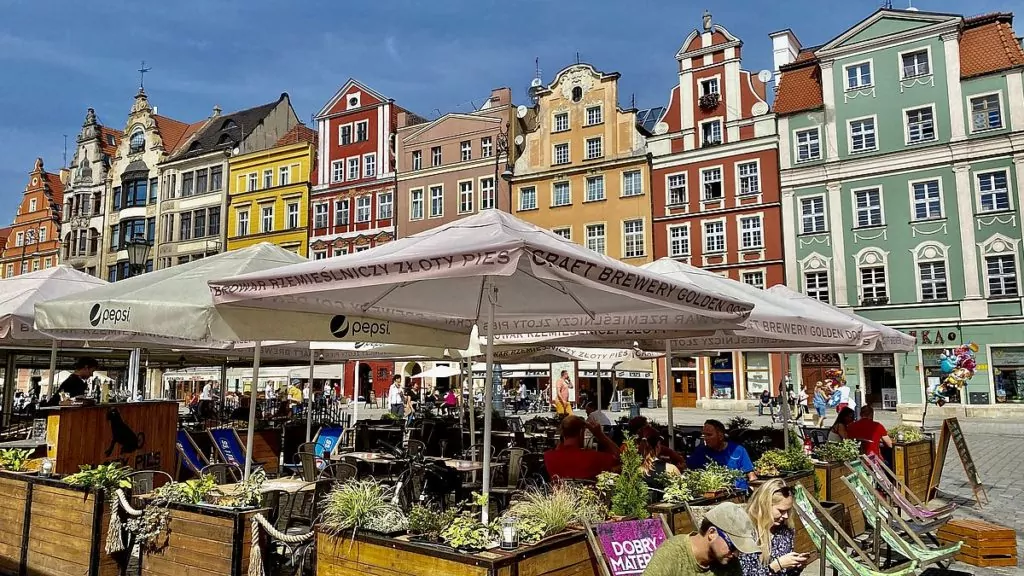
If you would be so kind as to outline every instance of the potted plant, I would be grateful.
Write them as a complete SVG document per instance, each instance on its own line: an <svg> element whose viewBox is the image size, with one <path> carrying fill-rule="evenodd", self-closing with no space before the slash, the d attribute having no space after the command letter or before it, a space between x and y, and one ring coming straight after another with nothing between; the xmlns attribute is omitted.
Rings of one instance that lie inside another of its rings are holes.
<svg viewBox="0 0 1024 576"><path fill-rule="evenodd" d="M32 451L28 450L10 449L0 450L0 468L9 472L22 473L29 472L30 459Z"/></svg>
<svg viewBox="0 0 1024 576"><path fill-rule="evenodd" d="M726 424L727 431L736 431L748 429L752 426L753 422L745 417L737 415L730 419Z"/></svg>
<svg viewBox="0 0 1024 576"><path fill-rule="evenodd" d="M843 463L858 459L860 455L860 446L858 442L851 440L843 440L839 441L830 441L815 448L814 455L818 460L829 463Z"/></svg>
<svg viewBox="0 0 1024 576"><path fill-rule="evenodd" d="M798 448L791 447L786 449L775 449L767 450L755 463L755 474L761 478L778 477L794 473L813 470L813 462L805 453L802 447Z"/></svg>
<svg viewBox="0 0 1024 576"><path fill-rule="evenodd" d="M421 540L434 543L442 541L440 536L447 526L452 524L458 515L458 509L454 507L443 510L438 509L432 506L426 506L419 504L414 504L410 510L408 517L408 532L416 536L415 540Z"/></svg>
<svg viewBox="0 0 1024 576"><path fill-rule="evenodd" d="M642 460L633 438L627 438L623 444L623 449L620 456L621 466L621 472L615 479L611 500L611 514L618 517L643 519L650 516L647 507L650 500L648 486L644 478L645 473L642 467Z"/></svg>
<svg viewBox="0 0 1024 576"><path fill-rule="evenodd" d="M888 431L889 437L898 443L909 443L918 442L924 440L924 435L920 428L904 424L899 424Z"/></svg>
<svg viewBox="0 0 1024 576"><path fill-rule="evenodd" d="M408 530L408 519L396 503L394 490L374 480L357 480L340 484L328 494L325 504L322 523L325 530L336 535L348 530L352 531L353 539L359 529L385 534L396 534Z"/></svg>

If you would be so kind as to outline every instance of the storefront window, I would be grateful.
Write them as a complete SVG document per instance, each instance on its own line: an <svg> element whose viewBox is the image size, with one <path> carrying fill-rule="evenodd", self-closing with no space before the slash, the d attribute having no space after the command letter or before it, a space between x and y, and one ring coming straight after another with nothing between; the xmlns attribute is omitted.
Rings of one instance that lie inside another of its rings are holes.
<svg viewBox="0 0 1024 576"><path fill-rule="evenodd" d="M771 391L770 378L770 363L769 354L765 352L743 352L746 380L747 394L749 398L754 398L760 395L765 390Z"/></svg>
<svg viewBox="0 0 1024 576"><path fill-rule="evenodd" d="M720 353L719 355L710 357L710 365L711 369L710 373L712 398L717 399L731 399L735 398L734 354L730 353Z"/></svg>
<svg viewBox="0 0 1024 576"><path fill-rule="evenodd" d="M1024 403L1024 348L992 348L990 361L992 365L997 403Z"/></svg>
<svg viewBox="0 0 1024 576"><path fill-rule="evenodd" d="M945 377L940 370L940 355L943 349L922 349L923 368L925 379L925 387L926 393L935 385L940 384ZM953 389L946 398L946 403L962 403L961 390Z"/></svg>

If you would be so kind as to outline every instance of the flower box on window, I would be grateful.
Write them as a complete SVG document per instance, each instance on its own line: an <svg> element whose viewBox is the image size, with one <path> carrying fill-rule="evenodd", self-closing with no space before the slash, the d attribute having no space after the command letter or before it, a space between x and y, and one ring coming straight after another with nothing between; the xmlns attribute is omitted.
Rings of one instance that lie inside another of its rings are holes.
<svg viewBox="0 0 1024 576"><path fill-rule="evenodd" d="M699 97L698 104L701 109L705 111L711 111L718 107L720 100L720 95L717 93L709 93Z"/></svg>

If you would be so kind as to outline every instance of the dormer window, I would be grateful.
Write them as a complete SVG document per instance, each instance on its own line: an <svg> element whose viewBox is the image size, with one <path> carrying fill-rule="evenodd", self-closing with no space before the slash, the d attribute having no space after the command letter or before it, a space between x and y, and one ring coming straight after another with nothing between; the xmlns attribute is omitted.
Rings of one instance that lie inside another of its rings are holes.
<svg viewBox="0 0 1024 576"><path fill-rule="evenodd" d="M110 146L115 146L116 142L115 137L111 134L107 134L106 137L107 144Z"/></svg>
<svg viewBox="0 0 1024 576"><path fill-rule="evenodd" d="M130 153L138 153L144 151L145 147L145 138L143 130L140 128L131 134L130 141Z"/></svg>
<svg viewBox="0 0 1024 576"><path fill-rule="evenodd" d="M200 143L201 142L196 141L191 144L189 148L189 152L196 152L200 151L202 147Z"/></svg>
<svg viewBox="0 0 1024 576"><path fill-rule="evenodd" d="M572 101L577 102L581 101L583 96L583 89L579 86L574 86L571 93L572 95Z"/></svg>
<svg viewBox="0 0 1024 576"><path fill-rule="evenodd" d="M231 119L227 119L223 124L221 130L222 131L239 128L235 121Z"/></svg>

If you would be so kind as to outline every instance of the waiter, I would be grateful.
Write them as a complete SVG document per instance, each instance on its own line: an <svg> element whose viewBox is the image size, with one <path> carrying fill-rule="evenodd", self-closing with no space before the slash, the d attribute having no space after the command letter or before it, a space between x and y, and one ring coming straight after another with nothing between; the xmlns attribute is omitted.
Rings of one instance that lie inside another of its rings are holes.
<svg viewBox="0 0 1024 576"><path fill-rule="evenodd" d="M87 380L92 378L94 372L98 367L98 363L94 358L88 357L81 357L76 360L74 367L74 371L62 382L57 390L49 400L48 405L55 406L60 404L61 398L61 393L66 393L69 397L74 398L85 395L88 387Z"/></svg>

